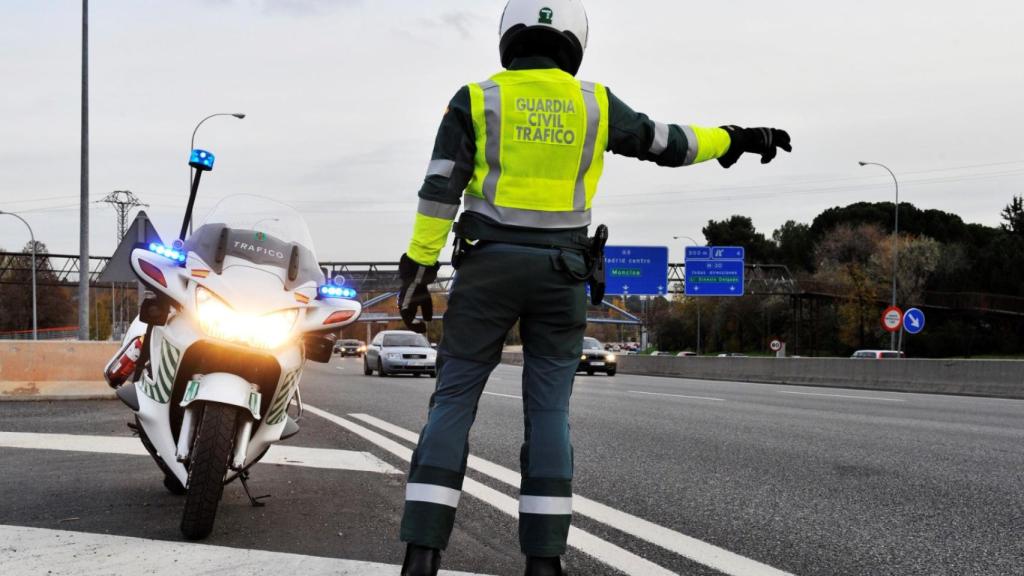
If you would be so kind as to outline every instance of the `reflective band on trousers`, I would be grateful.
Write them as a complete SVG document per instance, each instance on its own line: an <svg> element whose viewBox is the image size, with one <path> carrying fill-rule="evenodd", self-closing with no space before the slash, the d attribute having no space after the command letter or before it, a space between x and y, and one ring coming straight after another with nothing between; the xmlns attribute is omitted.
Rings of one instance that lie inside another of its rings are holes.
<svg viewBox="0 0 1024 576"><path fill-rule="evenodd" d="M453 508L457 508L460 500L461 492L450 488L428 484L408 483L406 491L406 501L412 501L432 503L442 505Z"/></svg>
<svg viewBox="0 0 1024 576"><path fill-rule="evenodd" d="M545 515L572 515L572 497L559 497L529 496L521 495L519 501L519 509L520 513Z"/></svg>
<svg viewBox="0 0 1024 576"><path fill-rule="evenodd" d="M649 152L654 155L660 155L666 151L667 149L669 141L669 126L659 122L654 122L654 138Z"/></svg>

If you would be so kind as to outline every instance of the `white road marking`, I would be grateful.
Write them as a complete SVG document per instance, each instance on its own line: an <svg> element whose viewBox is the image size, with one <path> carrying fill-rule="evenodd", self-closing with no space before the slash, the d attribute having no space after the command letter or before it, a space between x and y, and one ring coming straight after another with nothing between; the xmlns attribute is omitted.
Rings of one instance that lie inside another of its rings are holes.
<svg viewBox="0 0 1024 576"><path fill-rule="evenodd" d="M492 396L523 400L521 396L505 394L489 392L484 391L483 394Z"/></svg>
<svg viewBox="0 0 1024 576"><path fill-rule="evenodd" d="M392 576L398 573L400 567L385 564L200 544L14 526L0 525L0 561L6 576L48 574L56 576L133 576L139 574L162 576L176 576L182 574L244 574L256 576L276 576L280 574L367 576ZM474 576L465 572L441 572L450 576Z"/></svg>
<svg viewBox="0 0 1024 576"><path fill-rule="evenodd" d="M720 398L695 396L661 393L657 393L638 391L631 390L629 393L653 396L670 397L688 399L724 402L727 400Z"/></svg>
<svg viewBox="0 0 1024 576"><path fill-rule="evenodd" d="M852 395L821 393L802 392L792 391L778 391L778 393L783 394L809 396L825 397L844 398L849 399L868 400L894 402L904 402L907 400L901 399Z"/></svg>
<svg viewBox="0 0 1024 576"><path fill-rule="evenodd" d="M568 541L569 545L626 574L641 576L672 576L674 573L634 554L577 528L571 526ZM358 435L406 461L411 461L412 450L378 433L346 419L306 404L305 409L309 412L334 423ZM513 517L518 517L518 500L470 478L465 478L462 491L484 502Z"/></svg>
<svg viewBox="0 0 1024 576"><path fill-rule="evenodd" d="M148 454L138 438L132 437L0 432L0 447L30 449L145 456ZM309 448L277 445L273 445L260 463L338 470L343 470L392 474L401 474L401 472L370 453L342 450Z"/></svg>
<svg viewBox="0 0 1024 576"><path fill-rule="evenodd" d="M793 576L788 573L629 514L578 495L573 494L573 512L597 521L731 576ZM470 455L467 467L512 486L519 487L521 478L519 473L491 462ZM352 414L351 416L412 443L419 441L417 434L371 416L363 414ZM628 574L649 574L641 568L630 569L618 568Z"/></svg>

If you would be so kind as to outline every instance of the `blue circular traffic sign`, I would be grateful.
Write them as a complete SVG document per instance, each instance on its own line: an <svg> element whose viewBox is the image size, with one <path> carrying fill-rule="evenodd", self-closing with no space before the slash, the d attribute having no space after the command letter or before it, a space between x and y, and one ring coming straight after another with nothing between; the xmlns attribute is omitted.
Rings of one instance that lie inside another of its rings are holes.
<svg viewBox="0 0 1024 576"><path fill-rule="evenodd" d="M903 320L903 328L908 334L915 335L923 331L925 324L925 314L920 309L914 308L910 308L905 312Z"/></svg>

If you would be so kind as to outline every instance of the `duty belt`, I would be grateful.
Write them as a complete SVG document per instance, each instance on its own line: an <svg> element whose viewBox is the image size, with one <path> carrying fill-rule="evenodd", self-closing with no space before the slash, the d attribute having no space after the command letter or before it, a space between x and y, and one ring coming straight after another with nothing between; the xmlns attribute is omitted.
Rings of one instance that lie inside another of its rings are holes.
<svg viewBox="0 0 1024 576"><path fill-rule="evenodd" d="M555 232L513 231L482 223L466 216L454 225L455 234L454 249L451 261L454 268L458 269L466 255L476 246L492 242L555 249L559 250L558 263L563 272L576 281L586 281L590 288L591 302L595 305L600 305L603 300L606 286L604 249L608 239L608 227L602 224L597 227L593 238L588 238L584 230ZM582 274L573 271L566 260L564 251L570 251L583 256L587 271Z"/></svg>

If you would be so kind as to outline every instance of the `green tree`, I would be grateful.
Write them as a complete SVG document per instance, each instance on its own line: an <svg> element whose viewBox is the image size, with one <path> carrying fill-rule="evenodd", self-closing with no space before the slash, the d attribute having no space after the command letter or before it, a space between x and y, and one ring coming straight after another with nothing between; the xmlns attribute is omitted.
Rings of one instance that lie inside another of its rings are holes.
<svg viewBox="0 0 1024 576"><path fill-rule="evenodd" d="M814 239L809 225L790 220L773 232L773 240L776 245L779 262L789 267L792 272L805 271L812 271L814 264Z"/></svg>
<svg viewBox="0 0 1024 576"><path fill-rule="evenodd" d="M1020 235L1024 235L1024 197L1018 196L1014 196L1010 203L1002 210L1001 215L1004 221L1001 226L1003 230Z"/></svg>
<svg viewBox="0 0 1024 576"><path fill-rule="evenodd" d="M751 263L773 263L776 259L776 246L762 234L756 231L751 218L745 216L733 215L729 219L721 221L711 220L702 231L709 244L715 246L740 246L745 248L747 261Z"/></svg>

